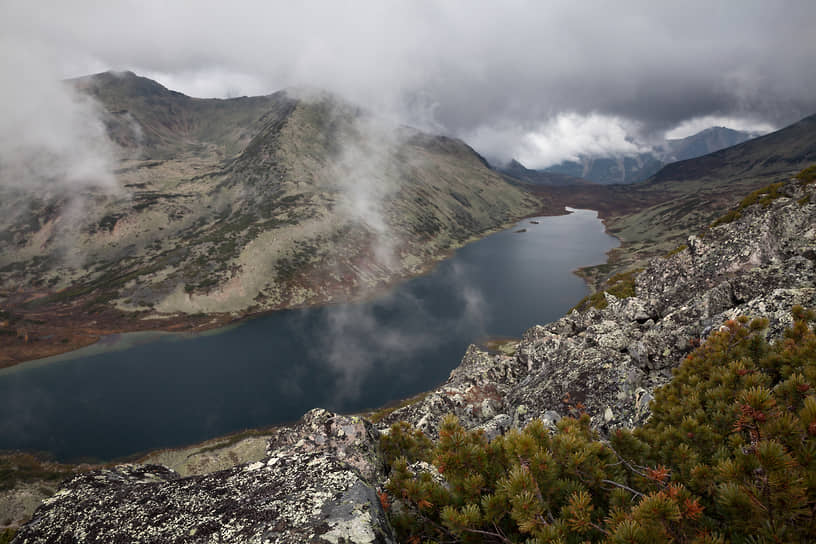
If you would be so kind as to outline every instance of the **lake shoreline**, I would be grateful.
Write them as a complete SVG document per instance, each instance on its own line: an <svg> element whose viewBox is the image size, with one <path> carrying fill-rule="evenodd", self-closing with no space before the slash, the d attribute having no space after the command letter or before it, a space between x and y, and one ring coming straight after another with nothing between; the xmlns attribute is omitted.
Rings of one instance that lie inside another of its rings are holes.
<svg viewBox="0 0 816 544"><path fill-rule="evenodd" d="M508 350L529 327L559 318L588 291L586 283L573 273L580 265L603 262L607 250L618 242L606 234L595 210L580 210L558 217L531 215L500 232L464 247L425 276L402 282L390 294L368 293L372 301L267 313L232 321L233 327L182 334L179 328L166 335L155 330L102 338L97 346L0 371L12 415L26 405L27 417L44 430L54 423L65 429L56 435L40 433L7 440L5 448L50 451L61 459L118 459L136 452L178 447L238 431L293 421L314 405L342 413L368 414L430 389L458 365L469 344L487 345L489 351ZM123 430L121 422L127 422L133 429L119 438L76 442L79 428ZM141 406L144 393L149 392L153 408L127 420L129 407ZM175 407L208 417L191 426ZM123 410L119 416L107 409L98 412L97 405ZM522 224L529 230L523 235L514 233ZM7 425L16 426L17 417L9 417ZM202 393L213 387L212 396Z"/></svg>
<svg viewBox="0 0 816 544"><path fill-rule="evenodd" d="M317 300L304 304L282 304L277 307L257 312L247 312L237 315L230 313L191 314L159 316L147 312L127 313L113 309L104 310L89 323L80 326L70 325L78 320L76 314L62 308L55 308L51 317L45 312L34 312L22 314L22 326L4 328L0 319L0 340L0 370L17 366L24 363L39 361L68 354L93 345L108 336L138 332L158 332L198 334L264 317L283 310L294 310L368 301L378 298L403 282L430 274L434 269L464 247L492 235L509 229L527 219L538 217L555 217L571 214L566 205L557 209L546 207L491 229L478 233L434 256L422 265L414 274L396 275L376 287L330 300ZM110 324L106 326L99 325L100 321ZM578 269L573 273L580 276Z"/></svg>

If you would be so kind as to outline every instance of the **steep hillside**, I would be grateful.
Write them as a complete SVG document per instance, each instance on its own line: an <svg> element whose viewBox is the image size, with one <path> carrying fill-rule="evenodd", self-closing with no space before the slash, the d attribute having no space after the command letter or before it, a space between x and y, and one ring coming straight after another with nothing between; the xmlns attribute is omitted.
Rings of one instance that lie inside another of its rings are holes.
<svg viewBox="0 0 816 544"><path fill-rule="evenodd" d="M729 148L724 149L701 157L668 165L655 174L649 182L654 184L709 179L716 183L722 183L737 177L765 177L784 174L816 161L816 146L813 141L816 130L816 114L783 129Z"/></svg>
<svg viewBox="0 0 816 544"><path fill-rule="evenodd" d="M68 82L81 92L91 96L104 107L106 123L111 139L121 147L132 152L133 158L152 159L166 159L177 158L186 152L203 155L210 150L224 158L243 149L260 128L264 120L275 115L284 115L293 102L284 92L258 97L245 97L225 100L192 98L178 92L170 90L158 83L130 72L107 72L72 80Z"/></svg>
<svg viewBox="0 0 816 544"><path fill-rule="evenodd" d="M263 97L220 100L190 98L132 74L105 73L74 81L75 86L99 100L111 139L119 145L118 191L87 190L38 193L7 189L0 200L6 212L0 221L0 307L6 316L1 365L90 342L101 332L172 326L211 326L252 313L359 297L398 279L421 272L464 242L545 207L547 203L506 182L463 142L386 124L334 96L319 92L289 91Z"/></svg>

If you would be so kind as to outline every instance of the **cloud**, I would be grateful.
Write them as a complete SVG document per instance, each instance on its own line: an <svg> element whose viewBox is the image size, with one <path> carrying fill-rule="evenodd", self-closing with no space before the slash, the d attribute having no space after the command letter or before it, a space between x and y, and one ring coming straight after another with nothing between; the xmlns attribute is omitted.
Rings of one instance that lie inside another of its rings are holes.
<svg viewBox="0 0 816 544"><path fill-rule="evenodd" d="M582 115L574 113L564 113L530 130L519 130L512 127L506 127L496 130L486 127L481 127L464 138L478 148L493 150L488 157L496 163L507 162L511 159L517 159L529 168L543 168L565 160L578 160L579 156L632 155L650 150L649 145L635 142L630 135L639 133L637 124L620 117L597 114Z"/></svg>
<svg viewBox="0 0 816 544"><path fill-rule="evenodd" d="M0 33L0 50L16 53L0 57L0 71L5 77L0 89L0 230L10 234L4 249L19 248L22 241L29 244L19 255L26 255L46 249L69 265L77 265L84 257L78 241L79 227L89 221L89 213L98 213L99 207L88 206L91 198L98 204L104 199L125 197L114 173L118 152L108 138L104 120L106 113L86 95L76 92L70 84L55 77L56 68L48 53L36 42L13 40ZM29 229L39 230L38 236L20 237Z"/></svg>
<svg viewBox="0 0 816 544"><path fill-rule="evenodd" d="M417 297L407 284L372 302L351 303L325 307L322 311L320 328L322 335L312 347L314 357L325 362L338 378L332 403L341 403L359 398L365 381L371 374L416 361L421 354L431 352L463 338L474 339L485 335L486 300L480 290L474 286L460 266L453 264L441 270L434 271L438 288L444 290L447 303L443 310L432 300Z"/></svg>
<svg viewBox="0 0 816 544"><path fill-rule="evenodd" d="M342 149L333 169L333 181L340 192L341 200L337 209L341 216L367 229L374 237L372 250L375 264L391 270L397 269L395 251L398 237L387 222L387 204L399 189L391 171L398 139L395 127L372 118L361 118L354 119L352 133L340 138Z"/></svg>
<svg viewBox="0 0 816 544"><path fill-rule="evenodd" d="M193 97L212 97L231 98L245 96L257 96L267 94L271 91L256 75L213 67L199 70L174 72L162 72L144 71L138 75L161 82L164 86L172 90L178 90L183 89L184 93Z"/></svg>
<svg viewBox="0 0 816 544"><path fill-rule="evenodd" d="M43 4L8 0L0 30L13 44L4 50L21 53L14 41L37 40L53 59L64 78L106 67L153 75L172 88L195 95L230 96L272 91L291 86L313 86L337 92L370 109L394 113L401 121L461 136L503 130L514 140L478 150L488 154L524 146L530 132L566 114L624 119L639 124L645 142L687 121L713 115L739 120L752 119L778 128L816 111L816 36L811 30L816 4L807 0L795 0L779 5L758 0L712 4L701 0L671 4L635 0L611 3L554 1L545 3L517 0L502 3L362 0L355 2L196 1L192 2L127 1L101 4L87 0ZM550 161L546 151L537 161Z"/></svg>
<svg viewBox="0 0 816 544"><path fill-rule="evenodd" d="M100 109L87 97L76 93L66 84L53 78L53 74L36 53L22 55L4 56L0 63L2 73L11 75L0 88L0 187L29 191L50 192L68 191L93 187L111 189L117 187L113 172L114 150L107 137ZM9 50L5 42L0 47Z"/></svg>

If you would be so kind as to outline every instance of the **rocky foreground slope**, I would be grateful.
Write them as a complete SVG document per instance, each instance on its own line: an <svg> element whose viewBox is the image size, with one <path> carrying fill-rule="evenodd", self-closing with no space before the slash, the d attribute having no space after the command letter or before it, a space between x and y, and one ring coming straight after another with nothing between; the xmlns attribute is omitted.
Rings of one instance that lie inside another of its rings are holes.
<svg viewBox="0 0 816 544"><path fill-rule="evenodd" d="M550 423L575 410L586 410L599 430L638 425L648 417L652 390L670 379L671 370L694 345L728 319L744 314L770 319L769 336L777 336L789 322L792 305L816 307L816 186L790 181L755 196L753 203L701 234L693 236L673 254L653 260L634 280L634 296L619 299L607 294L606 307L571 313L555 322L528 330L511 355L494 355L472 346L446 383L414 403L390 412L378 424L381 433L391 421L406 420L433 435L443 414L454 412L468 428L479 427L494 435L539 417ZM377 440L378 429L367 421L314 410L295 427L280 429L272 438L262 460L207 474L184 477L162 466L123 466L77 476L38 509L31 521L18 533L14 543L57 542L393 542L377 493L385 478Z"/></svg>

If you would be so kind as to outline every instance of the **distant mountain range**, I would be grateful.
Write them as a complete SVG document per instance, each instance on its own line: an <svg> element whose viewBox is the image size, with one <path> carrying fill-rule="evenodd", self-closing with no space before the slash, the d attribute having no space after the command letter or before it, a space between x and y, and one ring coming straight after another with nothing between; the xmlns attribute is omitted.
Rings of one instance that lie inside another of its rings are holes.
<svg viewBox="0 0 816 544"><path fill-rule="evenodd" d="M593 183L583 178L566 174L551 172L544 170L539 170L529 169L516 160L514 160L502 167L497 167L496 170L513 179L536 185L549 186L591 185Z"/></svg>
<svg viewBox="0 0 816 544"><path fill-rule="evenodd" d="M579 179L601 184L635 183L646 179L658 172L664 165L701 156L718 150L736 145L757 136L756 133L738 131L723 127L712 127L682 139L667 139L651 151L631 156L605 157L583 157L576 161L567 161L539 170L529 170L515 160L499 170L505 173L531 183L547 185L564 185Z"/></svg>
<svg viewBox="0 0 816 544"><path fill-rule="evenodd" d="M812 115L782 129L709 154L668 164L643 183L620 185L582 185L551 187L539 186L535 189L561 198L570 206L599 210L609 231L621 239L622 247L612 250L608 263L580 271L582 275L597 286L614 273L643 266L651 257L671 251L687 243L688 235L703 233L720 217L732 210L747 194L771 184L788 180L793 174L816 163L816 115Z"/></svg>
<svg viewBox="0 0 816 544"><path fill-rule="evenodd" d="M288 90L261 97L226 99L193 99L133 73L106 72L68 82L95 100L117 156L113 158L118 191L106 192L83 186L39 185L36 191L0 184L0 355L0 366L75 348L107 333L143 329L212 327L253 313L346 300L423 271L465 242L531 213L559 213L564 204L597 209L633 251L630 262L676 241L691 227L703 224L732 203L738 194L815 162L815 116L780 131L697 158L672 163L653 175L648 184L599 186L567 173L529 170L516 161L498 172L463 141L387 124L357 106L323 91ZM668 144L663 157L678 159L749 136L720 127Z"/></svg>
<svg viewBox="0 0 816 544"><path fill-rule="evenodd" d="M747 179L772 179L816 163L816 115L812 115L782 129L705 155L668 164L653 176L650 182L679 186L679 182L706 180L713 180L717 183L726 183L737 178Z"/></svg>

